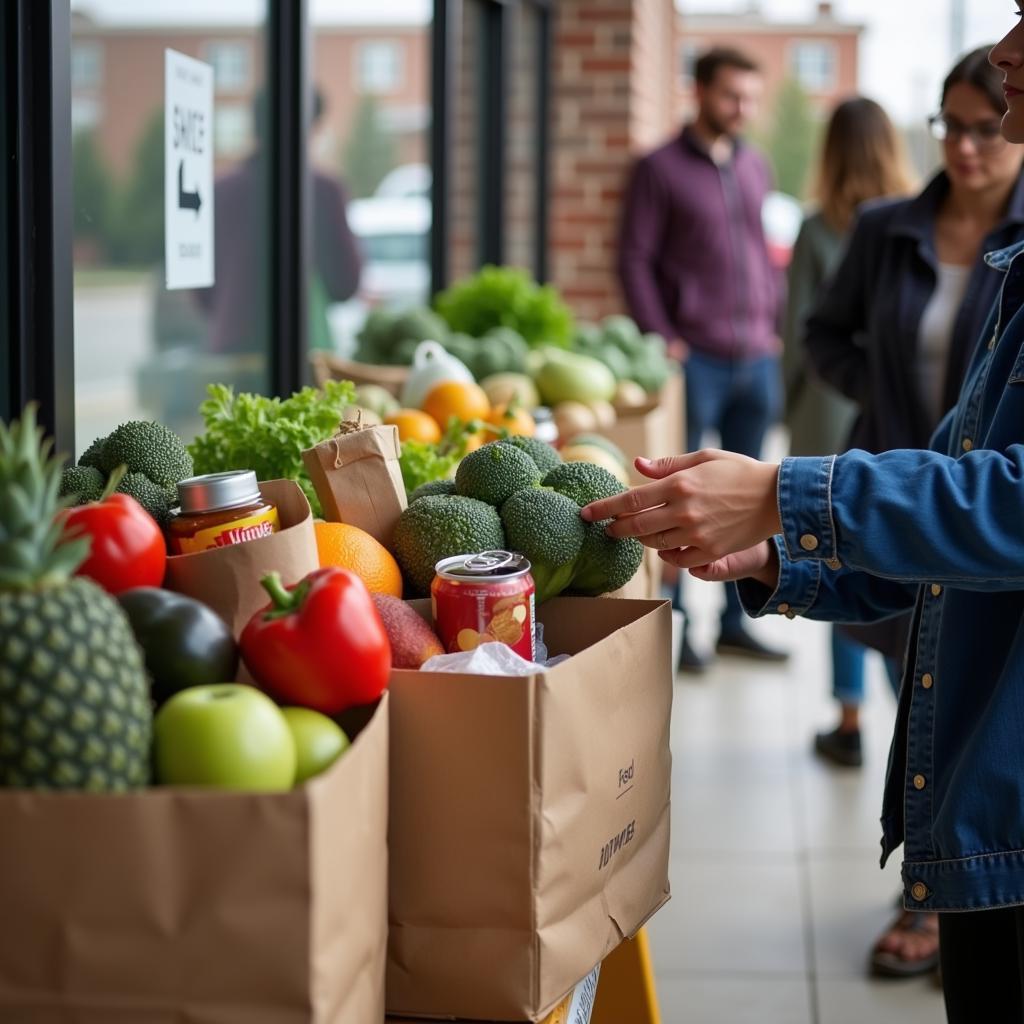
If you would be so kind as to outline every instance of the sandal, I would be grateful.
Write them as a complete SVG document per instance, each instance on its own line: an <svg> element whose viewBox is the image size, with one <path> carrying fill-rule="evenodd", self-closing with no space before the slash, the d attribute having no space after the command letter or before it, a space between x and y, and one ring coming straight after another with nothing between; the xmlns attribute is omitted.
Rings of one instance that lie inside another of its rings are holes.
<svg viewBox="0 0 1024 1024"><path fill-rule="evenodd" d="M938 921L936 914L902 910L876 943L870 956L870 967L873 975L898 978L919 976L934 971L939 965ZM892 935L907 935L932 936L934 940L932 951L923 956L909 959L896 952L881 948L884 941Z"/></svg>

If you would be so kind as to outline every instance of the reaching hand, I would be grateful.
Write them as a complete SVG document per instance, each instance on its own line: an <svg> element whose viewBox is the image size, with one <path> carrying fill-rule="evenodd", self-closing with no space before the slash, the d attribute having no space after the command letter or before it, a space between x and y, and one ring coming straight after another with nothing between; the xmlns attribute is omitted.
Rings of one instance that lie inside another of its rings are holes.
<svg viewBox="0 0 1024 1024"><path fill-rule="evenodd" d="M715 450L703 450L697 453L656 460L636 459L637 470L655 482L588 505L581 513L588 521L615 519L606 532L615 537L636 536L647 546L674 555L665 560L685 568L707 566L738 553L745 553L781 530L777 505L778 466L764 463L733 453Z"/></svg>
<svg viewBox="0 0 1024 1024"><path fill-rule="evenodd" d="M659 557L668 563L689 569L692 576L707 582L724 582L754 578L774 589L777 583L779 570L777 550L772 542L764 541L744 551L728 555L708 564L700 565L689 565L693 557L692 549L683 549L659 552Z"/></svg>

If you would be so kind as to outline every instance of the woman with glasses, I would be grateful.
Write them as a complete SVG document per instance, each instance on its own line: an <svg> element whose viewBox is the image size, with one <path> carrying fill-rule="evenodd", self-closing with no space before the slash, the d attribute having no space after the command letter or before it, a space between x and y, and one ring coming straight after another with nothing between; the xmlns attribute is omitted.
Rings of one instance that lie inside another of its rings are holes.
<svg viewBox="0 0 1024 1024"><path fill-rule="evenodd" d="M587 521L611 519L610 536L638 536L667 562L707 581L735 581L748 614L868 622L911 611L912 624L882 805L882 863L901 847L904 906L939 914L944 992L950 1024L1024 1020L1024 240L1017 240L985 256L986 273L973 266L967 293L952 314L982 321L957 402L937 427L927 450L851 451L837 456L786 458L779 466L712 449L653 461L637 460L637 468L654 482L582 509ZM898 296L891 312L902 329L890 335L893 344L915 353L933 344L939 325L925 326L942 264L965 267L972 239L988 246L1017 202L1016 188L998 172L1011 155L993 139L988 125L996 106L970 78L969 89L949 89L944 104L947 174L933 203L934 217L914 232L912 250L931 255L931 285L923 304L905 280L883 279L875 286ZM1015 144L1024 143L1024 20L990 51L1007 101L1001 133ZM940 387L919 355L902 394L884 380L865 382L861 397L872 404L895 395L922 416ZM907 230L905 221L890 216L881 230L884 240ZM877 257L849 266L848 273L874 277ZM996 297L988 311L975 311L992 292ZM864 361L875 341L864 333Z"/></svg>
<svg viewBox="0 0 1024 1024"><path fill-rule="evenodd" d="M874 204L861 213L839 268L805 324L804 342L809 362L823 381L856 403L859 412L846 447L876 453L899 448L925 448L938 422L957 400L964 372L1003 276L984 262L984 254L1024 238L1024 148L1004 141L999 127L1007 106L1000 72L987 61L988 48L979 48L960 60L943 83L940 111L928 121L933 135L941 143L942 168L917 198ZM869 957L873 972L908 977L933 970L939 961L937 916L902 911L877 941ZM839 706L839 724L814 738L818 754L841 765L861 763L860 706L864 697L863 676L835 674L833 690ZM854 645L870 646L883 653L896 690L910 626L909 615L871 626L840 626L838 632Z"/></svg>

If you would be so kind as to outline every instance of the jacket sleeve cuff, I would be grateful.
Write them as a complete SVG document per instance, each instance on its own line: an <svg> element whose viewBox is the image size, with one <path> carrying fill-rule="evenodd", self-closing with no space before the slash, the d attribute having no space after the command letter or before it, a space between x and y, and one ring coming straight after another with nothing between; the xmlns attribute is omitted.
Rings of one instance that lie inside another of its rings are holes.
<svg viewBox="0 0 1024 1024"><path fill-rule="evenodd" d="M779 578L774 590L752 579L745 579L737 582L737 588L742 605L747 614L755 618L771 614L784 615L790 619L806 613L814 604L820 587L822 570L820 561L792 561L787 557L783 538L777 535L772 541L776 546L779 562Z"/></svg>
<svg viewBox="0 0 1024 1024"><path fill-rule="evenodd" d="M831 492L835 455L821 458L815 457L785 458L780 465L778 480L778 502L780 519L783 528L782 539L788 559L793 563L810 560L826 562L833 570L841 567L837 555L837 539L832 509Z"/></svg>

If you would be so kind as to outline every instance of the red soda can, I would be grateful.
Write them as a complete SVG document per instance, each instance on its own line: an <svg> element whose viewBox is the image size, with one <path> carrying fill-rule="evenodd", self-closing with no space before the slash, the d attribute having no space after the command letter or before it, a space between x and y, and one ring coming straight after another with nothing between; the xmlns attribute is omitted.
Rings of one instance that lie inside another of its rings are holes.
<svg viewBox="0 0 1024 1024"><path fill-rule="evenodd" d="M446 651L452 653L473 650L482 643L498 641L505 644L526 660L535 661L535 585L531 575L529 561L520 554L495 550L471 555L460 555L444 559L435 566L436 573L431 589L435 629Z"/></svg>

